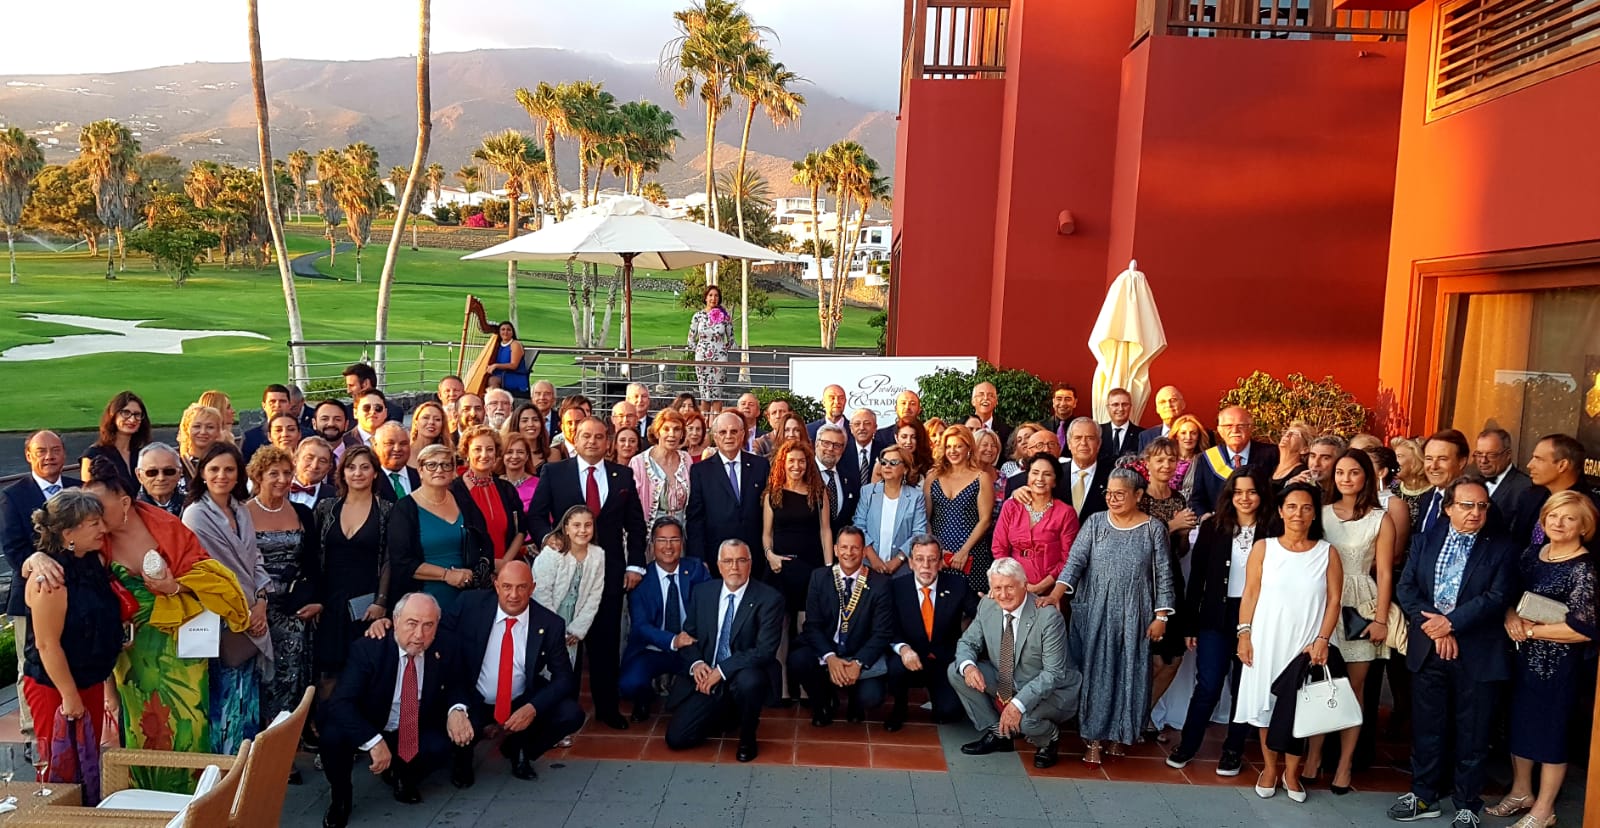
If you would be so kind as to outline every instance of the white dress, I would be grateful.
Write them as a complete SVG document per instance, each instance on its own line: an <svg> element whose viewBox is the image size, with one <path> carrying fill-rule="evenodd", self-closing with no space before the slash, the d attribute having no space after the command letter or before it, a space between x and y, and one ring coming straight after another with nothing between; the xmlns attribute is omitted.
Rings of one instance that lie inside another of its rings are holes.
<svg viewBox="0 0 1600 828"><path fill-rule="evenodd" d="M1244 667L1241 676L1235 720L1264 728L1269 726L1274 703L1271 686L1281 672L1318 636L1327 606L1326 574L1330 549L1328 541L1318 541L1310 551L1295 553L1284 549L1276 537L1264 540L1265 549L1260 593L1252 620L1253 665Z"/></svg>
<svg viewBox="0 0 1600 828"><path fill-rule="evenodd" d="M1356 608L1377 598L1377 585L1373 575L1377 540L1387 513L1381 508L1373 509L1360 519L1346 522L1338 517L1332 506L1324 506L1322 517L1325 539L1336 547L1341 559L1343 575L1342 606ZM1346 662L1368 662L1387 655L1387 648L1365 639L1348 640L1344 638L1343 618L1335 627L1333 642Z"/></svg>

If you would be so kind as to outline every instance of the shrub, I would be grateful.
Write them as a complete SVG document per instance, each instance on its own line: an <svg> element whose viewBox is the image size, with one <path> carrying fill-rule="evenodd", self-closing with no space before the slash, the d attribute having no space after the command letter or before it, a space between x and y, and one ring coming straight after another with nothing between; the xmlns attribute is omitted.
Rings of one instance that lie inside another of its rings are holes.
<svg viewBox="0 0 1600 828"><path fill-rule="evenodd" d="M1262 439L1278 440L1286 427L1297 420L1310 424L1314 434L1334 433L1347 438L1366 429L1369 412L1330 376L1315 382L1298 373L1288 375L1286 383L1260 370L1248 377L1239 379L1237 387L1225 393L1219 402L1219 408L1237 404L1252 413L1255 434Z"/></svg>
<svg viewBox="0 0 1600 828"><path fill-rule="evenodd" d="M820 401L813 397L795 393L786 389L763 387L749 389L758 397L763 413L769 402L780 399L788 401L793 412L800 416L804 421L809 422L822 418L824 410Z"/></svg>
<svg viewBox="0 0 1600 828"><path fill-rule="evenodd" d="M879 332L878 335L877 347L880 354L886 354L887 323L887 313L884 311L879 311L869 318L868 323L870 327L877 328Z"/></svg>
<svg viewBox="0 0 1600 828"><path fill-rule="evenodd" d="M465 217L462 223L465 227L480 229L490 228L491 224L480 210Z"/></svg>
<svg viewBox="0 0 1600 828"><path fill-rule="evenodd" d="M458 219L459 215L455 208L449 204L438 204L432 208L431 213L434 220L438 225L454 224Z"/></svg>
<svg viewBox="0 0 1600 828"><path fill-rule="evenodd" d="M509 220L509 202L501 199L493 199L482 202L482 214L491 224L498 225L506 224Z"/></svg>
<svg viewBox="0 0 1600 828"><path fill-rule="evenodd" d="M980 359L975 371L966 372L945 368L917 379L924 419L937 416L949 423L960 423L971 410L972 388L980 382L988 381L996 387L1000 401L995 414L1000 421L1012 424L1041 420L1050 414L1051 385L1036 375L1020 369L1003 369Z"/></svg>
<svg viewBox="0 0 1600 828"><path fill-rule="evenodd" d="M346 387L342 378L336 379L328 379L310 381L304 391L307 402L314 403L329 399L342 399L346 394Z"/></svg>
<svg viewBox="0 0 1600 828"><path fill-rule="evenodd" d="M0 631L0 686L6 686L16 684L18 680L16 669L17 647L15 626L8 622Z"/></svg>

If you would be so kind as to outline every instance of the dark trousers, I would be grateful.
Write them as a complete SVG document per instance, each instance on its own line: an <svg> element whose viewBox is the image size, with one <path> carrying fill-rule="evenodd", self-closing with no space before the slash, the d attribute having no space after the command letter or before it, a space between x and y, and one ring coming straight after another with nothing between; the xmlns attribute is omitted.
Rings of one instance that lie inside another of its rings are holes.
<svg viewBox="0 0 1600 828"><path fill-rule="evenodd" d="M715 732L720 732L727 716L732 713L737 715L740 741L751 743L755 742L760 717L770 686L765 664L736 671L721 682L708 694L693 689L678 707L670 723L666 736L666 743L671 750L682 750L692 748L706 741Z"/></svg>
<svg viewBox="0 0 1600 828"><path fill-rule="evenodd" d="M1443 794L1445 781L1453 776L1452 798L1456 807L1478 812L1484 804L1481 797L1495 700L1499 692L1499 682L1479 682L1461 660L1445 661L1430 653L1422 667L1413 675L1412 692L1414 726L1412 752L1413 794L1429 804L1436 803Z"/></svg>
<svg viewBox="0 0 1600 828"><path fill-rule="evenodd" d="M532 761L556 745L561 739L578 731L587 719L576 699L562 699L551 708L538 710L533 722L526 728L517 732L505 731L499 749L501 755L513 760L520 754ZM468 714L473 726L475 735L474 744L483 740L486 727L495 724L493 705L478 703L472 705ZM472 746L456 747L456 762L471 762Z"/></svg>
<svg viewBox="0 0 1600 828"><path fill-rule="evenodd" d="M621 616L623 600L619 577L615 586L608 583L589 631L584 640L582 658L587 664L590 680L590 692L597 717L619 715L619 656L621 641Z"/></svg>
<svg viewBox="0 0 1600 828"><path fill-rule="evenodd" d="M419 753L409 762L401 761L397 746L398 734L394 731L386 731L381 734L392 756L390 768L396 780L418 785L429 772L443 766L448 760L454 747L447 734L442 730L423 729L419 734ZM350 802L352 795L351 775L359 753L364 760L365 752L360 751L359 746L342 739L327 740L326 736L320 751L324 773L329 783L334 801Z"/></svg>
<svg viewBox="0 0 1600 828"><path fill-rule="evenodd" d="M1223 747L1223 751L1242 752L1251 733L1255 728L1247 723L1234 722L1242 664L1235 656L1236 637L1218 630L1199 630L1196 635L1195 663L1196 680L1182 731L1179 753L1194 754L1200 749L1213 712L1221 697L1224 681L1228 683L1232 696L1227 733Z"/></svg>
<svg viewBox="0 0 1600 828"><path fill-rule="evenodd" d="M681 675L686 673L681 656L674 652L644 650L631 655L621 667L619 685L621 697L632 701L635 706L644 705L648 707L654 696L653 682L656 677L668 674Z"/></svg>
<svg viewBox="0 0 1600 828"><path fill-rule="evenodd" d="M893 714L903 719L907 714L909 689L914 686L926 688L933 706L933 717L936 722L943 723L964 720L965 716L959 697L948 681L946 664L936 661L926 654L922 654L922 669L918 671L907 670L899 656L890 653L887 657L889 691L893 696Z"/></svg>
<svg viewBox="0 0 1600 828"><path fill-rule="evenodd" d="M788 669L791 677L796 678L804 688L814 708L819 701L831 706L836 704L839 688L832 681L827 667L818 663L820 656L807 646L791 647L788 657ZM863 709L874 709L881 705L886 695L886 678L882 676L874 678L861 679L853 686L845 688L851 704Z"/></svg>

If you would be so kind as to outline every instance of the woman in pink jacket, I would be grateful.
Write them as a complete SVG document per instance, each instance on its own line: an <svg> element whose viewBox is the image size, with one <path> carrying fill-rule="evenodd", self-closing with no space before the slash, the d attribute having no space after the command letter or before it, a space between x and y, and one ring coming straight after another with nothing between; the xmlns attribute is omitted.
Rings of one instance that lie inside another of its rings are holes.
<svg viewBox="0 0 1600 828"><path fill-rule="evenodd" d="M1025 486L1013 497L1007 498L1000 511L993 535L992 547L995 558L1014 558L1022 565L1028 581L1027 589L1037 595L1046 595L1051 592L1079 529L1079 518L1071 505L1054 497L1060 461L1046 453L1038 453L1027 459L1023 467L1027 475Z"/></svg>

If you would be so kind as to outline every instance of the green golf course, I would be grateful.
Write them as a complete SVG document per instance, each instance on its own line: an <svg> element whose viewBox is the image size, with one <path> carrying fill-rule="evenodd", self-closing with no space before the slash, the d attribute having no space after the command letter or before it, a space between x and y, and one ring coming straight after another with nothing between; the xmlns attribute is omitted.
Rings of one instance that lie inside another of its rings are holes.
<svg viewBox="0 0 1600 828"><path fill-rule="evenodd" d="M184 407L208 387L227 391L240 411L255 407L264 384L284 381L287 371L287 326L278 270L205 266L180 289L142 257L132 258L114 282L104 279L104 260L82 253L25 252L18 246L19 285L0 284L0 354L16 346L49 342L49 338L97 331L21 318L28 313L66 314L125 320L151 320L150 327L256 332L268 338L216 337L186 340L181 355L117 352L28 361L0 361L0 387L6 392L0 410L0 431L93 428L109 396L132 388L146 400L156 424L175 424ZM401 249L391 304L390 339L453 341L460 337L465 294L479 296L492 320L504 315L507 302L504 264L459 261L460 251ZM383 246L375 243L363 253L363 284L354 283L354 251L340 251L335 266L320 258L316 266L332 279L299 279L296 286L307 340L368 339L372 334ZM573 330L563 282L525 277L519 288L519 336L526 344L571 347ZM682 345L691 313L669 292L634 291L635 348ZM750 320L751 346L817 344L816 300L780 294L773 297L775 316ZM837 345L847 348L875 346L878 331L867 324L871 311L847 307ZM312 349L308 363L347 361L360 355L360 347ZM290 234L292 255L326 249L321 238ZM575 368L541 364L537 373L561 382L576 378ZM392 357L410 359L404 370L416 373L417 348ZM614 341L621 331L620 305L610 333ZM318 367L314 376L338 372ZM603 291L596 311L603 313Z"/></svg>

